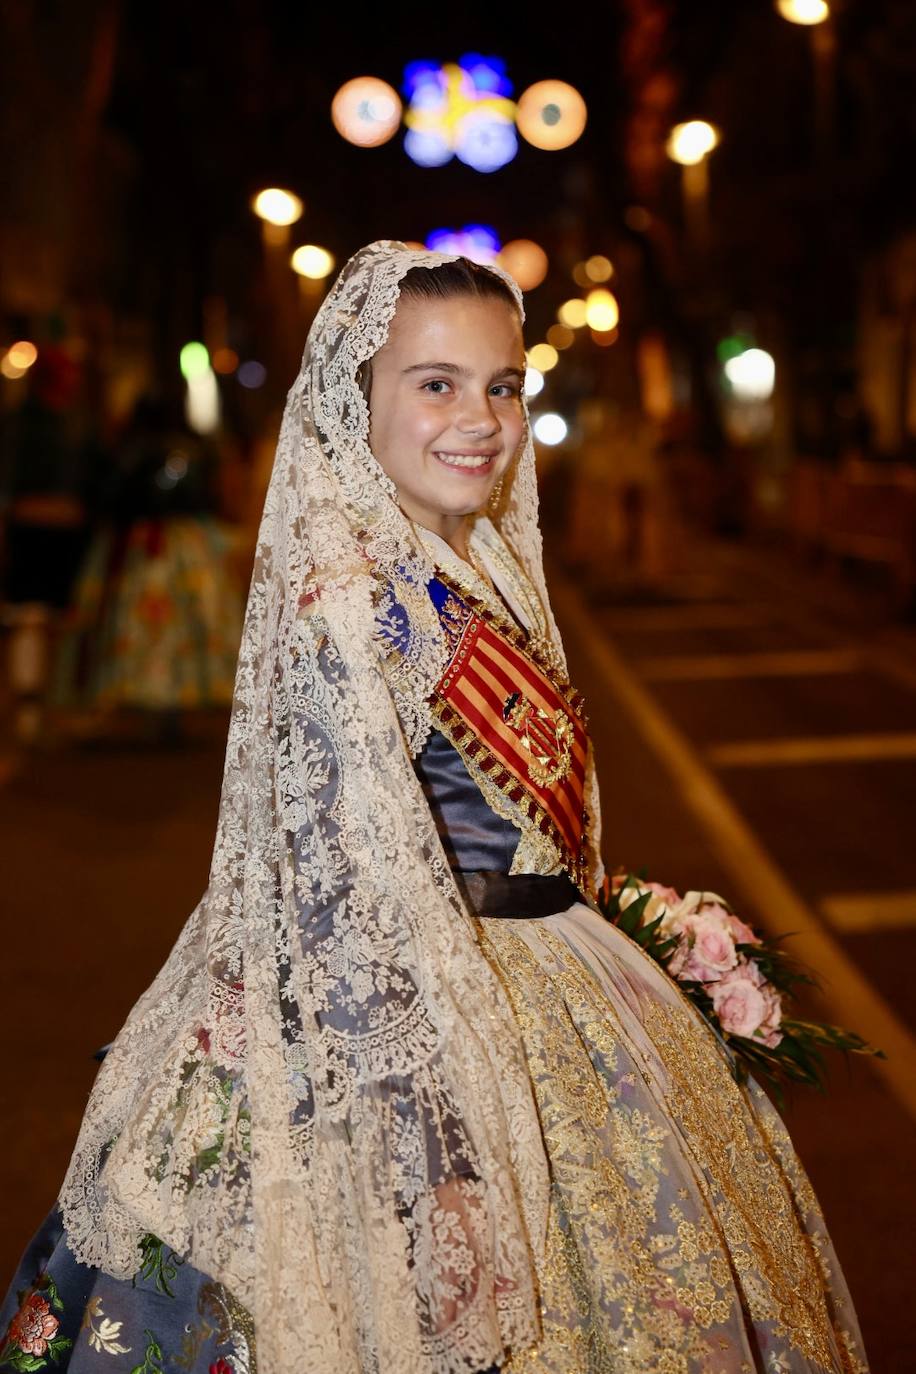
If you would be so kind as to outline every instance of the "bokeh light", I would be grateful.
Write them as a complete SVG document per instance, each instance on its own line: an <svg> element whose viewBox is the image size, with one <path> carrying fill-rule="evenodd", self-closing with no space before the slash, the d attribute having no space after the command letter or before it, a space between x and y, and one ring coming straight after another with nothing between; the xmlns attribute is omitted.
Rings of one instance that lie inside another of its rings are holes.
<svg viewBox="0 0 916 1374"><path fill-rule="evenodd" d="M499 263L514 279L522 291L532 290L544 280L548 269L548 258L544 250L534 241L527 239L516 239L509 242L504 246L499 256Z"/></svg>
<svg viewBox="0 0 916 1374"><path fill-rule="evenodd" d="M185 399L185 416L191 429L200 434L212 434L219 428L221 416L220 395L216 376L208 364L205 370L188 378ZM171 459L166 464L162 475L171 477L170 486L183 476L187 469L186 461L183 469L177 461Z"/></svg>
<svg viewBox="0 0 916 1374"><path fill-rule="evenodd" d="M547 342L559 351L571 346L575 339L575 333L573 329L563 323L557 323L550 326L546 335Z"/></svg>
<svg viewBox="0 0 916 1374"><path fill-rule="evenodd" d="M298 274L312 280L322 280L330 274L334 266L334 259L332 254L325 249L316 245L307 244L301 246L295 250L291 257L291 265Z"/></svg>
<svg viewBox="0 0 916 1374"><path fill-rule="evenodd" d="M728 359L724 364L724 373L736 397L746 401L756 401L767 400L773 393L775 386L775 361L769 353L759 348L750 348L739 354Z"/></svg>
<svg viewBox="0 0 916 1374"><path fill-rule="evenodd" d="M478 172L490 173L504 166L516 155L518 145L514 122L515 106L508 97L512 88L502 59L471 53L463 56L458 63L412 62L405 70L404 90L410 101L404 118L408 128L403 145L408 156L419 165L429 167L444 165L454 156Z"/></svg>
<svg viewBox="0 0 916 1374"><path fill-rule="evenodd" d="M179 366L183 377L189 382L205 375L210 369L210 359L208 351L205 345L198 341L190 341L183 346L179 355Z"/></svg>
<svg viewBox="0 0 916 1374"><path fill-rule="evenodd" d="M568 83L555 80L546 80L535 83L524 92L519 101L516 116L519 131L528 142L539 149L552 151L570 147L581 135L587 122L587 107L580 93Z"/></svg>
<svg viewBox="0 0 916 1374"><path fill-rule="evenodd" d="M242 363L238 368L237 379L242 386L247 389L257 389L264 385L267 376L266 367L256 360L249 360Z"/></svg>
<svg viewBox="0 0 916 1374"><path fill-rule="evenodd" d="M268 188L258 193L253 199L252 208L258 217L270 224L279 227L287 227L298 221L302 215L304 208L302 200L294 194L280 188Z"/></svg>
<svg viewBox="0 0 916 1374"><path fill-rule="evenodd" d="M563 303L557 311L557 316L560 323L570 328L575 329L583 327L587 320L587 308L585 300L578 298L572 298Z"/></svg>
<svg viewBox="0 0 916 1374"><path fill-rule="evenodd" d="M22 371L26 370L34 364L38 356L38 350L33 342L25 340L21 340L14 343L9 347L7 355L11 366Z"/></svg>
<svg viewBox="0 0 916 1374"><path fill-rule="evenodd" d="M589 293L585 303L585 321L592 330L599 333L611 332L617 325L619 321L619 307L616 299L610 291L602 288L598 288Z"/></svg>
<svg viewBox="0 0 916 1374"><path fill-rule="evenodd" d="M545 383L545 378L543 373L535 367L529 365L526 370L525 378L524 393L529 398L536 396L543 390Z"/></svg>
<svg viewBox="0 0 916 1374"><path fill-rule="evenodd" d="M590 257L584 265L586 275L591 282L601 283L610 279L614 271L612 263L605 255L597 254Z"/></svg>
<svg viewBox="0 0 916 1374"><path fill-rule="evenodd" d="M568 425L562 416L552 411L539 416L534 420L533 427L534 436L540 442L548 446L554 446L562 443L568 433Z"/></svg>
<svg viewBox="0 0 916 1374"><path fill-rule="evenodd" d="M514 125L507 119L497 118L485 112L475 112L467 115L461 123L455 142L455 154L461 162L479 172L486 173L498 170L512 160L517 153L518 143Z"/></svg>
<svg viewBox="0 0 916 1374"><path fill-rule="evenodd" d="M666 146L668 154L675 162L685 166L698 165L718 145L720 138L718 130L705 120L692 120L675 126L671 131Z"/></svg>
<svg viewBox="0 0 916 1374"><path fill-rule="evenodd" d="M776 7L780 15L791 22L807 26L820 24L829 18L830 12L829 4L824 0L777 0Z"/></svg>
<svg viewBox="0 0 916 1374"><path fill-rule="evenodd" d="M16 366L11 360L8 350L0 360L0 375L9 380L20 380L26 373L27 369Z"/></svg>
<svg viewBox="0 0 916 1374"><path fill-rule="evenodd" d="M331 103L331 119L338 133L347 141L359 147L377 147L391 139L401 125L402 103L396 90L386 82L372 75L352 79L339 88Z"/></svg>
<svg viewBox="0 0 916 1374"><path fill-rule="evenodd" d="M223 375L230 375L235 371L239 363L238 354L232 349L228 347L222 347L215 350L212 356L211 363L213 370L217 373Z"/></svg>
<svg viewBox="0 0 916 1374"><path fill-rule="evenodd" d="M558 352L550 343L537 343L527 353L528 364L543 373L550 371L558 363Z"/></svg>
<svg viewBox="0 0 916 1374"><path fill-rule="evenodd" d="M431 251L464 256L482 265L490 264L496 261L500 251L500 240L494 228L485 225L473 224L458 230L442 228L431 231L426 240L425 247Z"/></svg>

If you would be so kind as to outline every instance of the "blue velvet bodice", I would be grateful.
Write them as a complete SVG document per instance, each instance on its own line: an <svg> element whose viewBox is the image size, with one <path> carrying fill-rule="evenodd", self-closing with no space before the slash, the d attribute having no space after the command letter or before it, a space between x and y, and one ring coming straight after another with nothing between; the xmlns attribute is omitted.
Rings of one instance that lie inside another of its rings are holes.
<svg viewBox="0 0 916 1374"><path fill-rule="evenodd" d="M457 751L440 732L434 730L414 765L433 815L450 867L463 872L484 870L509 873L520 836L517 828L491 810Z"/></svg>

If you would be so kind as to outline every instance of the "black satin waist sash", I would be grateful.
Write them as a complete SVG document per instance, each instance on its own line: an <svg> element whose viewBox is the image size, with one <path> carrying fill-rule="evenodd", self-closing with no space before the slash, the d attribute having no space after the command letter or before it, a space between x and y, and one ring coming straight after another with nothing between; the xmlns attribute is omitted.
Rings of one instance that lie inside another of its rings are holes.
<svg viewBox="0 0 916 1374"><path fill-rule="evenodd" d="M456 881L472 913L480 917L515 919L541 918L564 911L575 904L583 902L583 897L567 875L546 876L531 874L512 875L501 872L481 870L475 871L452 870Z"/></svg>

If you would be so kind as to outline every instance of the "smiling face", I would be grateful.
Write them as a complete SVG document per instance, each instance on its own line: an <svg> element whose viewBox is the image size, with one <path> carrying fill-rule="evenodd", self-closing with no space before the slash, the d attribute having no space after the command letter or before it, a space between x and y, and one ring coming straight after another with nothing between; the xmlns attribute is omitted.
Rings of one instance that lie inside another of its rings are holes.
<svg viewBox="0 0 916 1374"><path fill-rule="evenodd" d="M524 432L522 393L525 363L520 320L516 310L498 298L464 295L440 299L401 298L385 344L372 359L370 448L385 472L395 483L401 508L412 520L442 536L464 554L468 517L485 507L494 486L514 460Z"/></svg>

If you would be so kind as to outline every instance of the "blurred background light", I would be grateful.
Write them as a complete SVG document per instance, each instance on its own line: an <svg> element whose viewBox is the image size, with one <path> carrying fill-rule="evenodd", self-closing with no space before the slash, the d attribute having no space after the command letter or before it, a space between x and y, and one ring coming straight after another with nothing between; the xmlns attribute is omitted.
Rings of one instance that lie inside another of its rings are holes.
<svg viewBox="0 0 916 1374"><path fill-rule="evenodd" d="M627 227L635 233L646 233L652 226L653 218L651 214L645 207L637 205L628 206L624 213L624 221Z"/></svg>
<svg viewBox="0 0 916 1374"><path fill-rule="evenodd" d="M198 341L190 341L183 346L179 355L179 365L182 375L186 381L191 381L202 376L210 371L210 360L208 351L204 344Z"/></svg>
<svg viewBox="0 0 916 1374"><path fill-rule="evenodd" d="M396 89L378 77L364 76L347 81L336 93L331 103L331 119L338 133L347 141L359 147L377 147L391 139L401 125L402 103Z"/></svg>
<svg viewBox="0 0 916 1374"><path fill-rule="evenodd" d="M666 146L668 154L674 161L686 167L698 164L717 146L720 137L717 129L707 121L693 120L675 126L671 131Z"/></svg>
<svg viewBox="0 0 916 1374"><path fill-rule="evenodd" d="M325 249L316 245L307 244L301 246L294 251L291 258L291 265L298 274L312 280L322 280L330 274L334 266L334 259L331 253Z"/></svg>
<svg viewBox="0 0 916 1374"><path fill-rule="evenodd" d="M724 364L724 373L736 397L741 400L754 401L768 400L773 393L775 385L775 361L769 353L759 348L751 348L728 359Z"/></svg>
<svg viewBox="0 0 916 1374"><path fill-rule="evenodd" d="M459 66L470 76L476 90L498 96L507 97L511 96L513 88L512 83L508 77L505 60L495 56L487 56L477 53L468 53L459 58Z"/></svg>
<svg viewBox="0 0 916 1374"><path fill-rule="evenodd" d="M9 347L7 355L11 366L22 371L26 370L34 364L38 356L38 351L33 342L25 340L20 340Z"/></svg>
<svg viewBox="0 0 916 1374"><path fill-rule="evenodd" d="M8 350L0 360L0 375L9 380L17 380L22 378L26 373L27 369L18 367L12 362Z"/></svg>
<svg viewBox="0 0 916 1374"><path fill-rule="evenodd" d="M776 7L780 15L791 22L803 25L817 25L828 19L830 14L829 4L824 0L777 0Z"/></svg>
<svg viewBox="0 0 916 1374"><path fill-rule="evenodd" d="M404 148L411 160L421 167L436 167L446 164L453 156L453 149L447 138L440 132L433 130L409 129L405 135Z"/></svg>
<svg viewBox="0 0 916 1374"><path fill-rule="evenodd" d="M575 329L583 327L586 323L587 317L587 308L585 300L578 298L572 298L561 305L556 313L560 323L570 328Z"/></svg>
<svg viewBox="0 0 916 1374"><path fill-rule="evenodd" d="M514 279L523 292L532 290L544 280L548 269L548 259L544 249L530 239L516 239L509 242L504 246L499 255L499 263Z"/></svg>
<svg viewBox="0 0 916 1374"><path fill-rule="evenodd" d="M524 390L525 395L530 398L540 394L544 387L545 381L544 374L535 367L529 365L526 370Z"/></svg>
<svg viewBox="0 0 916 1374"><path fill-rule="evenodd" d="M173 487L187 475L189 465L187 456L182 450L176 449L169 452L164 463L154 477L155 484L162 490L167 490Z"/></svg>
<svg viewBox="0 0 916 1374"><path fill-rule="evenodd" d="M219 388L216 377L208 364L204 371L187 378L185 401L185 414L188 424L195 432L205 435L214 433L219 427L221 417ZM166 485L173 485L183 476L187 469L186 459L183 466L171 457L163 471L170 480Z"/></svg>
<svg viewBox="0 0 916 1374"><path fill-rule="evenodd" d="M613 273L613 265L607 257L599 254L591 256L584 265L586 275L589 281L600 283L609 280Z"/></svg>
<svg viewBox="0 0 916 1374"><path fill-rule="evenodd" d="M494 117L484 112L472 112L463 119L455 140L455 154L461 162L479 172L486 173L498 170L512 160L517 153L518 143L514 126L509 120Z"/></svg>
<svg viewBox="0 0 916 1374"><path fill-rule="evenodd" d="M530 144L542 150L558 150L570 146L581 136L587 121L587 107L580 93L568 83L555 80L546 80L535 83L524 92L519 101L516 116L519 131Z"/></svg>
<svg viewBox="0 0 916 1374"><path fill-rule="evenodd" d="M443 165L454 156L482 174L492 172L507 164L516 155L518 144L514 125L515 106L508 96L512 89L502 59L473 53L464 55L458 63L437 64L427 61L412 62L405 68L404 90L410 102L404 117L407 126L404 147L409 157L420 166L430 167Z"/></svg>
<svg viewBox="0 0 916 1374"><path fill-rule="evenodd" d="M304 208L302 200L294 194L280 188L268 188L258 193L253 199L252 207L256 215L267 223L279 227L288 227L297 221L302 215Z"/></svg>
<svg viewBox="0 0 916 1374"><path fill-rule="evenodd" d="M534 437L540 442L549 446L559 445L566 438L568 431L568 426L563 417L556 413L549 412L536 417L533 426Z"/></svg>
<svg viewBox="0 0 916 1374"><path fill-rule="evenodd" d="M484 265L495 262L500 252L500 240L495 230L491 226L471 224L459 230L442 228L431 231L427 237L425 244L426 248L433 251L464 256L475 262Z"/></svg>
<svg viewBox="0 0 916 1374"><path fill-rule="evenodd" d="M529 350L527 356L528 364L544 374L555 367L558 361L558 352L550 343L538 343Z"/></svg>
<svg viewBox="0 0 916 1374"><path fill-rule="evenodd" d="M239 361L238 354L232 349L228 347L222 347L215 350L211 359L212 368L217 373L223 375L230 375L237 369Z"/></svg>
<svg viewBox="0 0 916 1374"><path fill-rule="evenodd" d="M575 339L575 334L573 329L563 323L557 323L550 326L546 335L547 342L557 349L562 350L571 346Z"/></svg>
<svg viewBox="0 0 916 1374"><path fill-rule="evenodd" d="M247 389L259 389L264 383L267 376L266 368L259 362L255 360L249 360L239 365L237 376L239 383Z"/></svg>
<svg viewBox="0 0 916 1374"><path fill-rule="evenodd" d="M585 321L591 329L599 333L609 332L616 328L619 321L619 308L616 299L610 291L602 288L598 288L590 292L585 302Z"/></svg>

